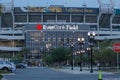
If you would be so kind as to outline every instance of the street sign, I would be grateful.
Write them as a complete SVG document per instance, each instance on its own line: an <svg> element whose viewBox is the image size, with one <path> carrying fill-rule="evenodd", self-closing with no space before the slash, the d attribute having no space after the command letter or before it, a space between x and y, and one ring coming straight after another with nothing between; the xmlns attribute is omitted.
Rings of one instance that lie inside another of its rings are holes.
<svg viewBox="0 0 120 80"><path fill-rule="evenodd" d="M118 53L119 51L120 53L120 42L115 42L112 47L113 50Z"/></svg>
<svg viewBox="0 0 120 80"><path fill-rule="evenodd" d="M117 63L117 71L119 71L119 58L120 46L120 42L115 42L113 45L112 49L117 53L117 59L116 57Z"/></svg>

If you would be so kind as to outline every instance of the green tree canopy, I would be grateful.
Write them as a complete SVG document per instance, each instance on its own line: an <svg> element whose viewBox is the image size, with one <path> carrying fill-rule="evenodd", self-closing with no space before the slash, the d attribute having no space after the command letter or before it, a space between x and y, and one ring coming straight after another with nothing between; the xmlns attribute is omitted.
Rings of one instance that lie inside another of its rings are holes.
<svg viewBox="0 0 120 80"><path fill-rule="evenodd" d="M50 57L52 57L54 62L62 62L68 59L69 57L70 50L62 47L54 49L53 49L51 53L52 56Z"/></svg>
<svg viewBox="0 0 120 80"><path fill-rule="evenodd" d="M115 55L116 55L113 51L111 47L112 47L113 41L107 40L100 42L100 44L99 48L100 46L99 50L95 50L94 53L95 60L96 60L100 63L102 64L100 65L106 65L106 64L110 66L114 64L115 62Z"/></svg>
<svg viewBox="0 0 120 80"><path fill-rule="evenodd" d="M49 52L51 53L45 53L43 56L43 61L47 63L48 64L50 64L59 63L59 64L64 62L70 58L70 49L61 47L53 49Z"/></svg>

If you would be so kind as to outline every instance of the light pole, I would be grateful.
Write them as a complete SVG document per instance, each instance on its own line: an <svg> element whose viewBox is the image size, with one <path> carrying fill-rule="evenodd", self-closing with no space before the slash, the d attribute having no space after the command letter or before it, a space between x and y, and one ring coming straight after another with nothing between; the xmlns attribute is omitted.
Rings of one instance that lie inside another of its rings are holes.
<svg viewBox="0 0 120 80"><path fill-rule="evenodd" d="M89 56L90 58L90 50L92 49L88 48L87 49L88 60L88 69L90 67L89 62L89 58L90 60Z"/></svg>
<svg viewBox="0 0 120 80"><path fill-rule="evenodd" d="M40 51L41 49L41 54L43 54L43 50L44 50L42 46L41 48Z"/></svg>
<svg viewBox="0 0 120 80"><path fill-rule="evenodd" d="M50 53L50 49L51 45L49 42L47 45L46 43L46 47L49 54Z"/></svg>
<svg viewBox="0 0 120 80"><path fill-rule="evenodd" d="M80 54L81 52L80 56L80 60L79 64L80 68L80 71L82 71L82 58L83 48L84 42L84 38L80 37L82 38L78 38L78 41L80 45Z"/></svg>
<svg viewBox="0 0 120 80"><path fill-rule="evenodd" d="M91 57L90 61L91 63L90 68L90 72L93 73L93 54L92 56L93 50L93 43L95 39L95 32L88 32L88 37L90 44L89 43L90 47L90 54L91 52L90 57Z"/></svg>
<svg viewBox="0 0 120 80"><path fill-rule="evenodd" d="M74 57L73 52L74 44L72 43L70 44L71 54L71 70L73 70L73 55Z"/></svg>

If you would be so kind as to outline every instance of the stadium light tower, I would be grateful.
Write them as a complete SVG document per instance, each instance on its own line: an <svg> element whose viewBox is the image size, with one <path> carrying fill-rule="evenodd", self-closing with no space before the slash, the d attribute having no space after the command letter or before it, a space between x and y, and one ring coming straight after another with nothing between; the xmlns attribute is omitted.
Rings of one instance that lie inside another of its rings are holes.
<svg viewBox="0 0 120 80"><path fill-rule="evenodd" d="M101 0L97 0L99 4L100 7L102 3Z"/></svg>
<svg viewBox="0 0 120 80"><path fill-rule="evenodd" d="M115 6L116 6L114 1L112 0L110 0L111 4L114 10Z"/></svg>

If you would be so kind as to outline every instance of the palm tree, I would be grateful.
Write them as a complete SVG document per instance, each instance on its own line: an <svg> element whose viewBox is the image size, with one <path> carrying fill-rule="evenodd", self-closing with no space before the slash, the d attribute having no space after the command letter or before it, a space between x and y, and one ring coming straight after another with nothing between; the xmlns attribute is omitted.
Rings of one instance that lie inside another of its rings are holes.
<svg viewBox="0 0 120 80"><path fill-rule="evenodd" d="M21 52L21 56L25 58L25 56L29 53L29 49L27 48L23 48Z"/></svg>

